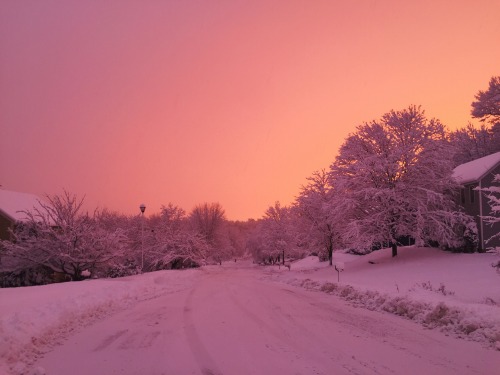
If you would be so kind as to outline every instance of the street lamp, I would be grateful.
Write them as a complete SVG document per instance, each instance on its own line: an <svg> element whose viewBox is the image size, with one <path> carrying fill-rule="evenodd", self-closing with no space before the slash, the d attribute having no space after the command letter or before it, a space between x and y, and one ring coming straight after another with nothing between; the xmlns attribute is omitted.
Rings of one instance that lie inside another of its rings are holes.
<svg viewBox="0 0 500 375"><path fill-rule="evenodd" d="M141 214L141 260L141 273L143 272L144 262L144 214L146 207L144 203L142 203L139 208L140 208Z"/></svg>

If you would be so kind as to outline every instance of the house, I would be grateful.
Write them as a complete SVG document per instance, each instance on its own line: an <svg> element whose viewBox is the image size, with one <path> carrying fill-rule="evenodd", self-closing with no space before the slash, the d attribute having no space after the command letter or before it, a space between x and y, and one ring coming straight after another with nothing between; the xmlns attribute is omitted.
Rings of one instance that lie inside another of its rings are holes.
<svg viewBox="0 0 500 375"><path fill-rule="evenodd" d="M41 208L40 203L40 198L37 196L32 194L17 192L0 189L0 240L6 240L10 239L9 228L13 228L18 223L27 220L25 212L30 211L36 208Z"/></svg>
<svg viewBox="0 0 500 375"><path fill-rule="evenodd" d="M485 222L483 217L491 215L491 211L486 194L479 190L499 184L492 181L495 175L500 173L500 152L492 154L458 166L454 169L453 174L455 178L462 186L460 193L459 202L464 209L466 213L476 218L479 238L479 248L484 250L493 247L500 246L500 239L495 239L489 242L488 239L500 232L500 223L496 223L492 225Z"/></svg>

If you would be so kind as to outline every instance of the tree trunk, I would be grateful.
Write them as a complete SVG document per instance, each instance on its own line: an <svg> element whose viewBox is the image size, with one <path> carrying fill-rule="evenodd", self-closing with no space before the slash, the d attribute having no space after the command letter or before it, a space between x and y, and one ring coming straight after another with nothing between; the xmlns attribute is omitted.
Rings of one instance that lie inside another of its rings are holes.
<svg viewBox="0 0 500 375"><path fill-rule="evenodd" d="M284 265L285 263L285 250L283 250L282 253L282 261Z"/></svg>
<svg viewBox="0 0 500 375"><path fill-rule="evenodd" d="M392 253L392 257L396 257L397 255L397 243L393 242L392 244L391 242Z"/></svg>

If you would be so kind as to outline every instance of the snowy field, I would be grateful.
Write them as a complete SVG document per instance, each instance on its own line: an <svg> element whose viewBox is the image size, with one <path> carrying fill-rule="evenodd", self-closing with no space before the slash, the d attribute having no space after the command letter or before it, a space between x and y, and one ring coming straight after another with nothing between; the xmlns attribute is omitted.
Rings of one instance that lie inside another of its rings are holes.
<svg viewBox="0 0 500 375"><path fill-rule="evenodd" d="M474 341L471 345L498 355L500 368L500 314L500 276L491 265L499 256L492 254L450 254L433 248L401 248L397 258L391 258L389 249L363 256L334 253L334 262L343 263L345 270L340 273L340 282L337 281L338 274L334 269L312 257L292 263L291 270L274 266L255 266L247 262L229 262L222 267L211 266L196 270L180 271L163 271L119 279L106 279L35 287L0 289L0 374L45 374L43 367L37 367L40 358L79 332L125 310L137 308L149 301L162 300L169 301L168 296L188 295L207 275L222 285L228 284L216 270L229 270L226 277L248 279L248 288L255 287L254 276L261 280L284 283L289 287L302 287L317 291L329 298L340 298L357 307L394 314L439 331L451 337ZM238 299L244 298L235 286L228 286ZM261 318L249 313L254 321L260 322ZM245 311L249 309L239 302L238 306ZM278 305L293 303L285 299ZM292 298L291 293L285 293L286 298ZM330 297L323 293L333 294L338 297Z"/></svg>

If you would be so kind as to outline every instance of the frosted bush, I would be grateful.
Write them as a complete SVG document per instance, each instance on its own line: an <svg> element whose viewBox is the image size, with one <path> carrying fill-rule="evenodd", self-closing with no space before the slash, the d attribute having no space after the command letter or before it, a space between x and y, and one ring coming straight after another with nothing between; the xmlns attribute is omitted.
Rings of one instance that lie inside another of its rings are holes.
<svg viewBox="0 0 500 375"><path fill-rule="evenodd" d="M498 305L495 301L495 300L490 297L485 297L483 301L484 304L492 306L496 306Z"/></svg>
<svg viewBox="0 0 500 375"><path fill-rule="evenodd" d="M320 291L327 293L332 293L337 290L338 286L337 284L329 283L331 282L326 282L320 286Z"/></svg>
<svg viewBox="0 0 500 375"><path fill-rule="evenodd" d="M318 288L320 284L317 282L310 279L306 279L301 282L301 286L307 289L316 289Z"/></svg>
<svg viewBox="0 0 500 375"><path fill-rule="evenodd" d="M459 326L460 330L467 334L468 335L475 331L479 329L480 327L478 324L474 323L466 323L464 324L460 324Z"/></svg>
<svg viewBox="0 0 500 375"><path fill-rule="evenodd" d="M350 298L348 299L353 299L352 297L353 291L354 293L354 289L352 286L348 285L341 289L340 296L345 298L348 297Z"/></svg>
<svg viewBox="0 0 500 375"><path fill-rule="evenodd" d="M456 323L460 320L460 312L455 309L450 309L447 305L442 302L439 302L432 311L427 314L424 321L424 325L433 328L447 325L451 324Z"/></svg>
<svg viewBox="0 0 500 375"><path fill-rule="evenodd" d="M455 295L455 292L446 289L446 286L442 283L439 284L441 285L437 288L432 285L430 281L419 283L418 283L413 286L410 290L411 291L415 291L417 287L418 288L422 288L422 289L441 294L445 296L451 295L449 296Z"/></svg>
<svg viewBox="0 0 500 375"><path fill-rule="evenodd" d="M428 305L418 302L412 301L405 297L397 297L395 298L388 298L386 302L381 305L381 310L388 312L404 317L414 320L424 312Z"/></svg>

